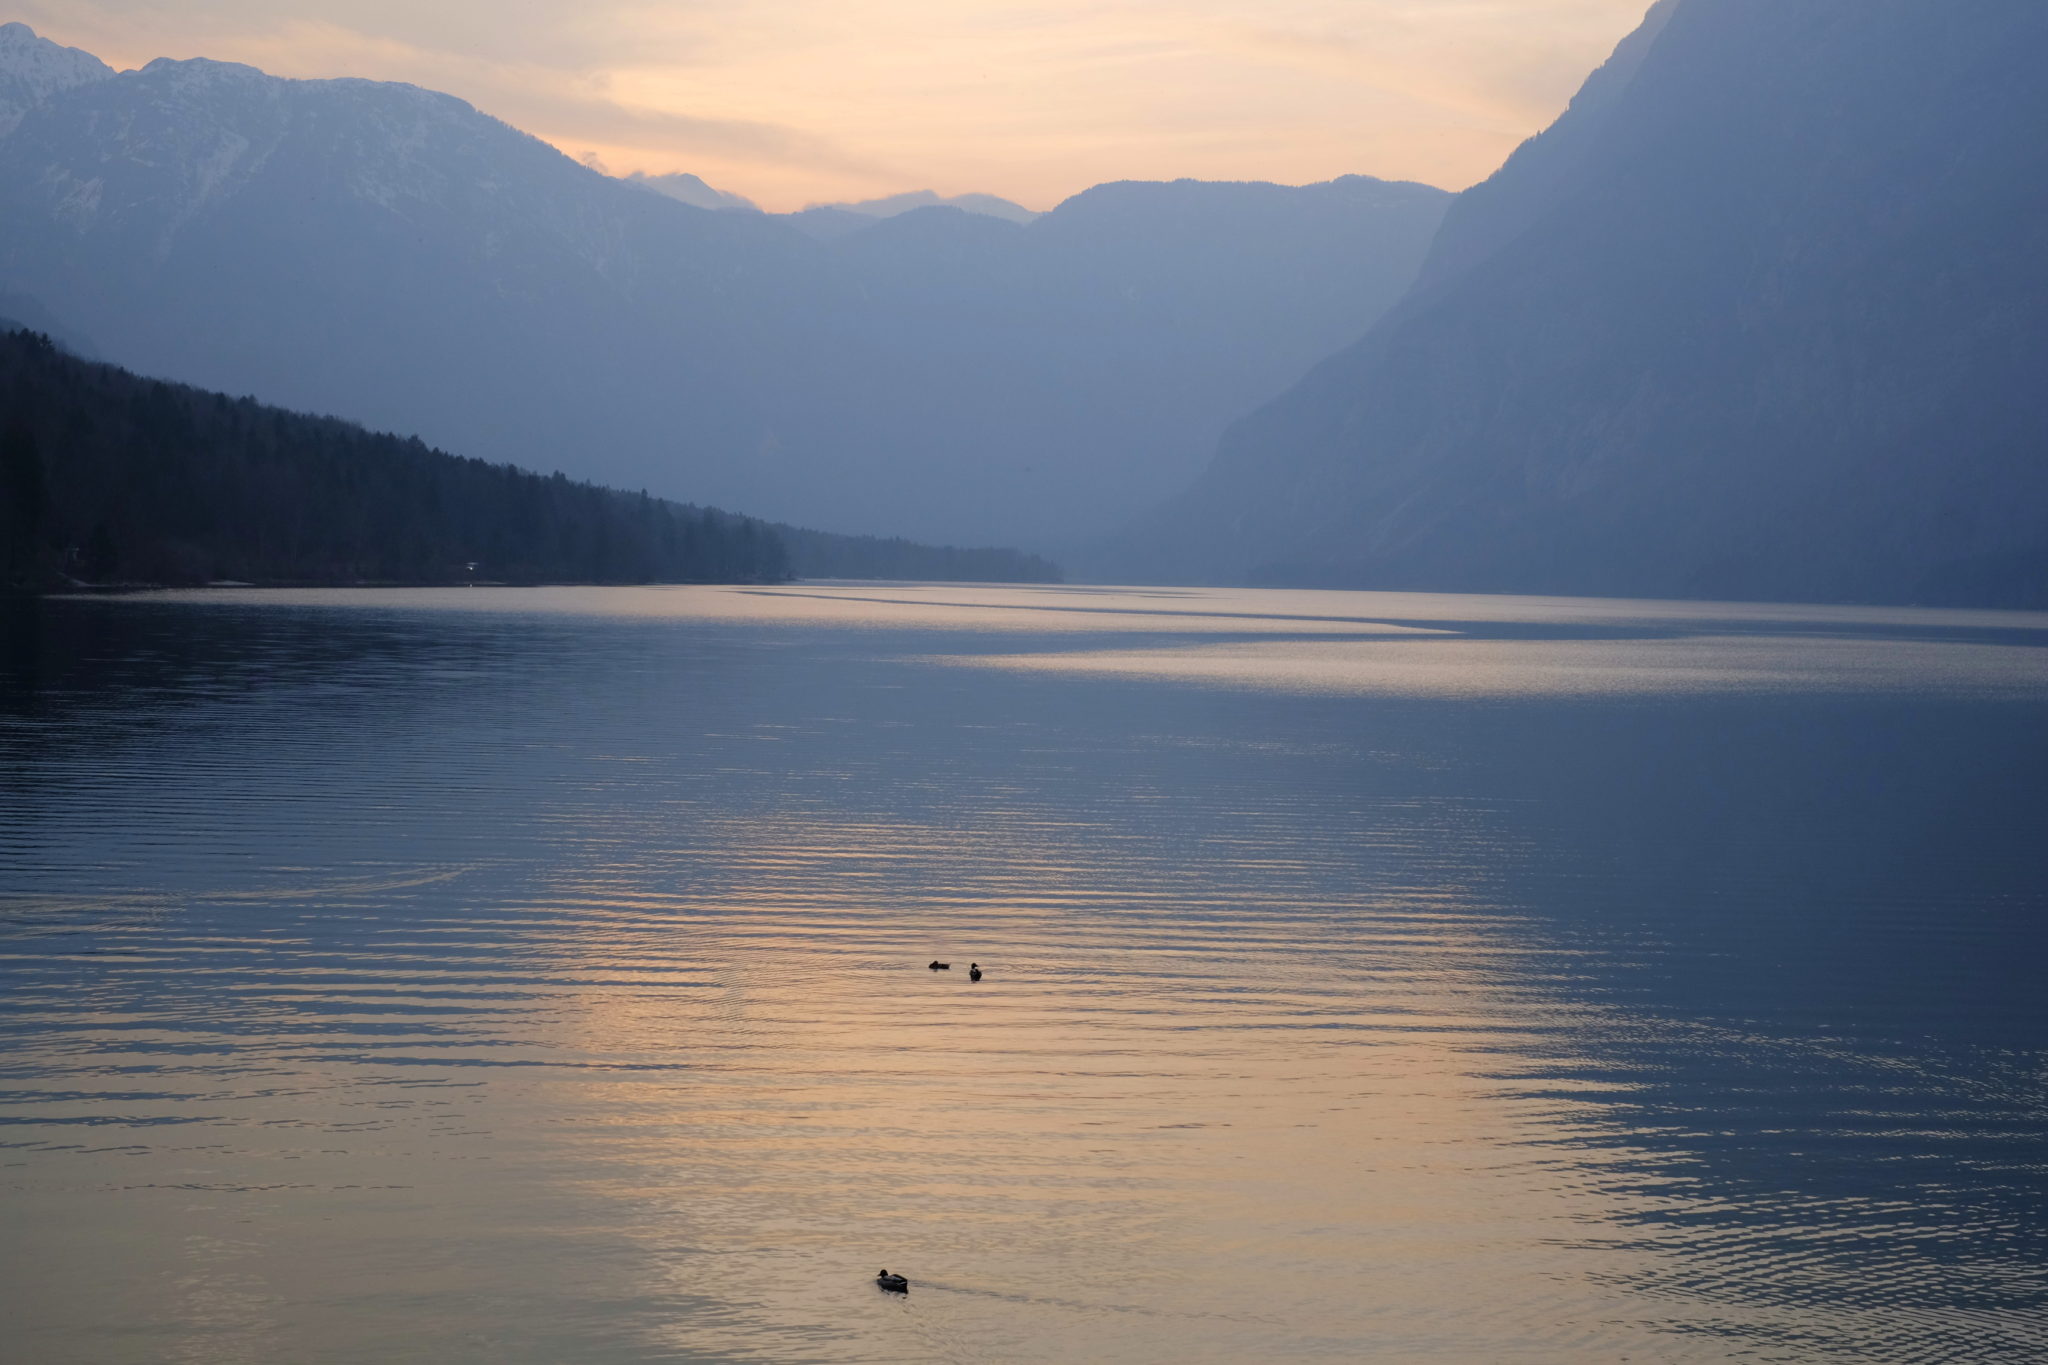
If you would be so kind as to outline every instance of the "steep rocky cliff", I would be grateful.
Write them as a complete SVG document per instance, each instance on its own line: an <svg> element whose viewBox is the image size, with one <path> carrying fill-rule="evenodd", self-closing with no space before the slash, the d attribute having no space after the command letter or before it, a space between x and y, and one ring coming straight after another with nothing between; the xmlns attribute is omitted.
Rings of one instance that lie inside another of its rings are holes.
<svg viewBox="0 0 2048 1365"><path fill-rule="evenodd" d="M1557 124L1454 206L1416 289L1368 335L1227 433L1212 468L1194 491L1141 528L1146 567L1202 577L1456 590L2048 604L2048 187L2039 170L2048 131L2048 5L2012 0L1665 0Z"/></svg>

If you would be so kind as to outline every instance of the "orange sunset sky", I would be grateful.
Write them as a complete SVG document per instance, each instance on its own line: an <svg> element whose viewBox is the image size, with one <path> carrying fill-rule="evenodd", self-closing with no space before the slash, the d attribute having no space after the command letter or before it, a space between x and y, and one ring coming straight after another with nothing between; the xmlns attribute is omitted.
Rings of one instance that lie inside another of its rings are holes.
<svg viewBox="0 0 2048 1365"><path fill-rule="evenodd" d="M1356 172L1460 188L1482 177L1561 109L1582 79L1641 17L1647 0L818 0L45 0L17 5L11 17L124 68L161 56L243 60L279 75L380 77L441 89L613 171L689 171L777 210L919 188L996 193L1041 210L1098 181L1182 177L1308 182Z"/></svg>

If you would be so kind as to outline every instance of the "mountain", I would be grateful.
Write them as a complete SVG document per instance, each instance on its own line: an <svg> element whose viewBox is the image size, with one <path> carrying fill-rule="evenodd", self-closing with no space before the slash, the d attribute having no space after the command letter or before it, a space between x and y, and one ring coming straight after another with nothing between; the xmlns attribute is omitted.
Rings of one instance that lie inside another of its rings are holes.
<svg viewBox="0 0 2048 1365"><path fill-rule="evenodd" d="M93 55L41 39L26 24L16 23L0 24L0 137L14 129L28 109L60 91L112 77L115 71Z"/></svg>
<svg viewBox="0 0 2048 1365"><path fill-rule="evenodd" d="M31 330L46 337L69 353L88 359L99 359L99 354L89 341L70 331L32 296L0 288L0 331Z"/></svg>
<svg viewBox="0 0 2048 1365"><path fill-rule="evenodd" d="M1128 182L1094 187L1023 226L946 207L916 209L829 244L840 277L859 282L862 306L826 326L845 326L841 365L819 379L818 395L837 426L821 436L898 471L902 502L926 510L914 526L960 525L986 537L1007 533L1052 546L1115 525L1192 476L1229 419L1273 394L1395 300L1412 274L1448 197L1427 187L1352 177L1307 187L1199 182ZM880 516L871 494L855 480L839 486L842 505ZM986 509L982 517L952 521L970 500Z"/></svg>
<svg viewBox="0 0 2048 1365"><path fill-rule="evenodd" d="M747 197L714 188L692 173L674 173L655 175L635 172L625 178L628 182L665 195L680 202L704 209L735 209L759 212L758 206Z"/></svg>
<svg viewBox="0 0 2048 1365"><path fill-rule="evenodd" d="M818 205L777 217L812 240L828 242L871 228L878 220L875 216L859 213L846 208Z"/></svg>
<svg viewBox="0 0 2048 1365"><path fill-rule="evenodd" d="M418 441L136 375L71 355L40 333L0 323L0 589L85 583L201 583L222 578L255 582L767 582L799 577L882 577L936 581L1059 582L1057 565L1010 549L945 546L818 532L445 454Z"/></svg>
<svg viewBox="0 0 2048 1365"><path fill-rule="evenodd" d="M420 435L437 446L612 483L738 505L758 484L739 477L764 419L760 378L775 366L785 316L823 291L816 245L760 216L703 212L595 172L457 100L413 87L354 80L288 81L233 63L165 61L58 91L32 107L0 145L0 287L26 291L113 361L137 371Z"/></svg>
<svg viewBox="0 0 2048 1365"><path fill-rule="evenodd" d="M887 219L922 208L945 207L1021 224L1040 216L1016 203L990 194L970 193L947 197L930 190L920 190L864 201L810 205L803 210L783 216L792 225L821 240L832 240L869 225L871 220Z"/></svg>
<svg viewBox="0 0 2048 1365"><path fill-rule="evenodd" d="M865 201L809 205L803 210L774 216L817 240L830 241L871 226L877 221L925 207L949 207L1021 224L1039 216L1010 201L992 195L975 193L944 197L931 190L919 190ZM738 194L716 189L692 173L654 175L634 171L625 180L698 208L760 210L752 200Z"/></svg>
<svg viewBox="0 0 2048 1365"><path fill-rule="evenodd" d="M1314 360L1355 337L1411 280L1449 196L1356 177L1320 186L1137 184L1097 187L1024 224L937 204L882 218L850 212L862 230L822 243L776 215L709 211L588 168L454 98L399 84L277 79L245 66L194 59L49 87L0 141L0 289L29 294L108 360L145 373L409 433L449 450L833 530L956 542L1049 544L1113 527L1189 480L1230 418L1280 392ZM9 41L11 90L65 50Z"/></svg>
<svg viewBox="0 0 2048 1365"><path fill-rule="evenodd" d="M418 442L138 376L71 356L33 332L0 332L0 587L48 586L64 582L185 584L221 580L341 584L362 582L573 581L609 583L782 581L788 577L788 549L774 529L758 521L443 454Z"/></svg>
<svg viewBox="0 0 2048 1365"><path fill-rule="evenodd" d="M2038 151L2048 133L2048 89L2036 60L2048 38L2048 7L2019 0L1664 0L1560 120L1453 207L1415 290L1368 334L1231 429L1195 489L1132 534L1154 570L1258 581L1458 590L2048 605L2048 202Z"/></svg>
<svg viewBox="0 0 2048 1365"><path fill-rule="evenodd" d="M948 207L1018 223L1027 222L1039 215L1005 199L984 193L969 193L956 196L941 196L930 190L918 190L870 200L813 206L839 209L872 218L888 218L920 208Z"/></svg>

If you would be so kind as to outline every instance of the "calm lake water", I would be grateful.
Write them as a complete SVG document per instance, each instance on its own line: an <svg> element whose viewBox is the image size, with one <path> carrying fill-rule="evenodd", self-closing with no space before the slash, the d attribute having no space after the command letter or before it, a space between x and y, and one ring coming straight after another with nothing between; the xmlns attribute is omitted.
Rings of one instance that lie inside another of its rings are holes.
<svg viewBox="0 0 2048 1365"><path fill-rule="evenodd" d="M2038 1362L2048 1357L2048 615L1360 594L807 585L803 587L201 593L47 602L0 617L0 1355L21 1365L672 1362ZM872 1288L879 1266L911 1276L907 1298Z"/></svg>

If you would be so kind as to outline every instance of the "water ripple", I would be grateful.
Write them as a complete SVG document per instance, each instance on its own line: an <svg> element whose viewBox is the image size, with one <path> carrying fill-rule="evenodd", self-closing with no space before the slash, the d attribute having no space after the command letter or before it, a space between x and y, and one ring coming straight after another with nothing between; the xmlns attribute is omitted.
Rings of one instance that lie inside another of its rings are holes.
<svg viewBox="0 0 2048 1365"><path fill-rule="evenodd" d="M2024 1362L2048 1357L2048 1044L2035 986L2042 963L2038 704L2020 707L2032 619L1915 613L1893 618L1330 595L1120 601L1094 594L834 590L405 597L348 595L49 605L0 711L0 1183L14 1350L28 1361L1242 1361L1247 1360ZM1541 672L1567 641L1664 680L1611 706L1496 671L1482 688L1209 688L1103 670L954 666L1071 651L1052 635L1270 634L1264 666L1286 670L1309 618L1330 647L1432 660L1473 634ZM1784 650L1845 660L1882 687L1728 686ZM907 1300L872 1290L879 1264L913 1277ZM1711 677L1666 686L1698 650Z"/></svg>

